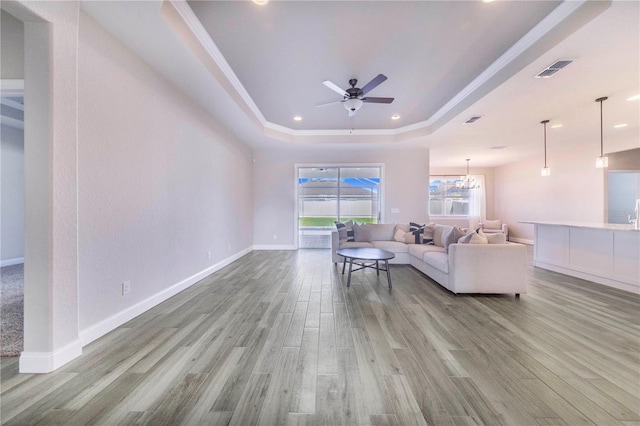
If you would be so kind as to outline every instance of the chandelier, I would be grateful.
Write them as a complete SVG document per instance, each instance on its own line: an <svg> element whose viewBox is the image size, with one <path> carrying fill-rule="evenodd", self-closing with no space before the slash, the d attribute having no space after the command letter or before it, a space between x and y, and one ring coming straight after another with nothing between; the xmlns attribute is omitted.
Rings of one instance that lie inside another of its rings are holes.
<svg viewBox="0 0 640 426"><path fill-rule="evenodd" d="M470 175L469 169L469 165L470 159L466 159L467 165L467 172L465 176L461 176L459 181L457 183L457 187L460 189L474 189L480 187L479 183L476 178Z"/></svg>

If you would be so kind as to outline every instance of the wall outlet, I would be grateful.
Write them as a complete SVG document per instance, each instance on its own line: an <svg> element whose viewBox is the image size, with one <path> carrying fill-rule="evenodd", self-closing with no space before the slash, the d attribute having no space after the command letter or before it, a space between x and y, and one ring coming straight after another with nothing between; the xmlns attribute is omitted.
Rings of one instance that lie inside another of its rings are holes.
<svg viewBox="0 0 640 426"><path fill-rule="evenodd" d="M130 281L129 281L122 282L122 286L121 284L122 290L122 295L125 295L129 293L131 289L131 283Z"/></svg>
<svg viewBox="0 0 640 426"><path fill-rule="evenodd" d="M210 259L212 258L212 253L213 252L209 251L207 253L207 258Z"/></svg>
<svg viewBox="0 0 640 426"><path fill-rule="evenodd" d="M278 238L277 234L274 234L273 237L274 240L277 240Z"/></svg>

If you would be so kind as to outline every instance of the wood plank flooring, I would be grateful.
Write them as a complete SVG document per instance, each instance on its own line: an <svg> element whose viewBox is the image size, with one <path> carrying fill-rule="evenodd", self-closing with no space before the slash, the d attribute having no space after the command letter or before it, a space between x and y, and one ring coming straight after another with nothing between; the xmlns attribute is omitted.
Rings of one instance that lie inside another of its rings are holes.
<svg viewBox="0 0 640 426"><path fill-rule="evenodd" d="M529 267L529 293L517 299L512 295L453 295L410 266L392 265L393 290L387 289L386 276L369 269L354 273L349 290L340 267L333 266L328 250L255 251L84 348L83 356L50 375L17 374L17 358L1 358L0 420L3 425L116 425L137 424L160 425L548 425L640 425L640 297L600 285Z"/></svg>

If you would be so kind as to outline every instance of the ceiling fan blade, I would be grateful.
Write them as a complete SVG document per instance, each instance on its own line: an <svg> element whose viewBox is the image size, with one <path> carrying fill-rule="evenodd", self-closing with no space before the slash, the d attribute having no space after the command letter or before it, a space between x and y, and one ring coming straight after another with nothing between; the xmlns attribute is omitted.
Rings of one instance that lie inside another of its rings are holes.
<svg viewBox="0 0 640 426"><path fill-rule="evenodd" d="M345 97L349 97L349 94L343 89L338 86L334 83L328 80L322 82L325 86Z"/></svg>
<svg viewBox="0 0 640 426"><path fill-rule="evenodd" d="M344 101L345 100L340 100L338 101L333 101L325 103L314 105L317 107L321 107L335 104L339 103L343 103Z"/></svg>
<svg viewBox="0 0 640 426"><path fill-rule="evenodd" d="M368 97L366 98L362 98L362 101L366 103L380 103L389 104L393 102L395 98L377 97Z"/></svg>
<svg viewBox="0 0 640 426"><path fill-rule="evenodd" d="M386 80L388 80L387 79L386 75L380 74L377 76L364 86L361 90L362 95L364 95L373 89Z"/></svg>

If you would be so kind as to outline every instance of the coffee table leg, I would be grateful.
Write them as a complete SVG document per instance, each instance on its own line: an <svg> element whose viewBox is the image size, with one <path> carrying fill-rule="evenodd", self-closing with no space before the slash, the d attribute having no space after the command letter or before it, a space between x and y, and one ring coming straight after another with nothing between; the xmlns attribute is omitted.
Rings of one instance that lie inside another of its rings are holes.
<svg viewBox="0 0 640 426"><path fill-rule="evenodd" d="M347 258L343 258L343 262L342 275L344 275L346 263L347 262Z"/></svg>
<svg viewBox="0 0 640 426"><path fill-rule="evenodd" d="M349 261L349 265L350 265L349 269L348 278L347 287L350 287L350 283L352 270L353 258L350 258Z"/></svg>
<svg viewBox="0 0 640 426"><path fill-rule="evenodd" d="M379 263L376 259L376 270L378 277L379 275Z"/></svg>
<svg viewBox="0 0 640 426"><path fill-rule="evenodd" d="M388 260L385 260L386 272L387 272L388 284L390 290L392 287L390 272L389 267Z"/></svg>

